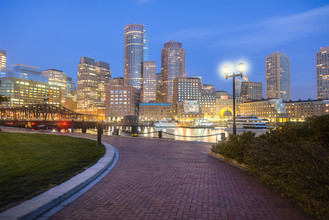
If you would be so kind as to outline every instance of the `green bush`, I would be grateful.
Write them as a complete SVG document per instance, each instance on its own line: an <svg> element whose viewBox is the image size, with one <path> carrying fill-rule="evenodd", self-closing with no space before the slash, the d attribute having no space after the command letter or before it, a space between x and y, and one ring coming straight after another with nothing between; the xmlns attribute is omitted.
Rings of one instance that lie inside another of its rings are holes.
<svg viewBox="0 0 329 220"><path fill-rule="evenodd" d="M287 123L270 132L257 137L250 132L235 136L230 136L228 141L224 143L220 143L213 147L212 151L219 153L226 157L232 158L241 163L246 164L249 171L260 178L265 183L272 186L281 193L282 196L288 196L298 203L305 211L312 215L322 218L329 219L329 137L329 115L309 118L303 123Z"/></svg>

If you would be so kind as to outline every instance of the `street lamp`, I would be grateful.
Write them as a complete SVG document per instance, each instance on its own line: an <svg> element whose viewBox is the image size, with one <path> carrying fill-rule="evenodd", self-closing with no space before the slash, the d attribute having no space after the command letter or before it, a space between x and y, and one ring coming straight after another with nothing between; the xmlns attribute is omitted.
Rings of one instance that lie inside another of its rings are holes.
<svg viewBox="0 0 329 220"><path fill-rule="evenodd" d="M235 74L234 71L232 75L229 75L230 71L230 66L226 65L224 67L224 73L226 77L226 80L232 77L233 79L233 135L236 135L236 120L235 103L235 98L236 100L235 93L235 77L236 77L240 76L242 79L242 74L245 70L245 66L244 63L240 63L238 67L239 74Z"/></svg>

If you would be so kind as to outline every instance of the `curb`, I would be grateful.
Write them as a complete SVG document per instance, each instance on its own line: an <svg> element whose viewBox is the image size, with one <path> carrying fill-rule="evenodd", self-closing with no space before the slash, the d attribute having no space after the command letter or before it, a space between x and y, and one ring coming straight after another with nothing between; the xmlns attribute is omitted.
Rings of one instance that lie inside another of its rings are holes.
<svg viewBox="0 0 329 220"><path fill-rule="evenodd" d="M13 219L33 219L39 216L60 203L85 187L104 172L112 163L115 157L116 151L112 145L102 142L106 149L104 156L95 164L86 170L66 181L31 199L24 202L5 211L0 214L0 219L12 220Z"/></svg>
<svg viewBox="0 0 329 220"><path fill-rule="evenodd" d="M209 151L207 152L202 152L205 154L211 157L218 159L231 165L244 171L247 171L246 166L245 164L240 164L234 160L232 159L230 160L225 158L223 155Z"/></svg>

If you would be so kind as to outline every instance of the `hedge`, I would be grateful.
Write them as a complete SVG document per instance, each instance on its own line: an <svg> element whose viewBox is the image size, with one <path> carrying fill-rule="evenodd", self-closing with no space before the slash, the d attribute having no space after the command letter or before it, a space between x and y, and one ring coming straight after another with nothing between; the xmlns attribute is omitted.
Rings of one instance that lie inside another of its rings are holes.
<svg viewBox="0 0 329 220"><path fill-rule="evenodd" d="M280 192L282 196L287 196L298 203L306 212L319 218L329 219L329 119L329 115L308 118L304 123L287 123L271 131L258 137L252 132L246 132L240 135L234 136L232 134L226 142L219 143L211 148L213 152L221 154L225 157L230 158L247 165L247 170L258 177L264 183L273 187Z"/></svg>

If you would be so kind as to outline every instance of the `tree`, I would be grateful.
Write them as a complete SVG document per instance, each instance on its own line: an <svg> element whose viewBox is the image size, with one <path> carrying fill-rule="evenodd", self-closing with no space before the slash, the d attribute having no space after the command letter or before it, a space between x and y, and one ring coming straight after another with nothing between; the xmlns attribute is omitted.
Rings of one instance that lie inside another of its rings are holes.
<svg viewBox="0 0 329 220"><path fill-rule="evenodd" d="M10 100L11 99L2 95L0 95L0 105L2 103Z"/></svg>

